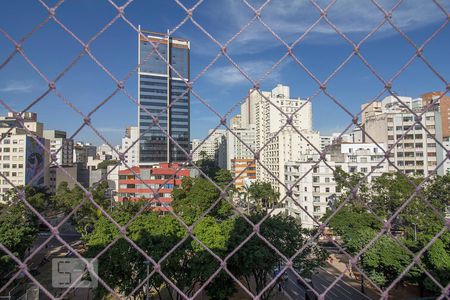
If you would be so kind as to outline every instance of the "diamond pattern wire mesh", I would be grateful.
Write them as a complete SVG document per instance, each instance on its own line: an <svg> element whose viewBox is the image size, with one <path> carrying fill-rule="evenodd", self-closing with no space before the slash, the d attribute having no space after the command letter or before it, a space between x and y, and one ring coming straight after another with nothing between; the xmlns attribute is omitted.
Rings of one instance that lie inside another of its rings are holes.
<svg viewBox="0 0 450 300"><path fill-rule="evenodd" d="M0 249L14 260L19 270L13 274L7 283L0 287L0 293L6 291L22 272L51 299L63 299L80 280L81 276L57 298L29 272L28 265L32 258L54 238L87 264L88 269L104 288L116 298L124 297L106 283L99 274L93 272L92 265L66 241L59 234L59 228L87 202L96 207L121 233L94 258L102 257L121 237L151 264L152 271L126 297L130 298L143 288L145 280L157 274L184 299L195 299L219 273L225 271L252 299L258 299L277 282L284 270L289 269L321 299L343 278L344 271L321 293L310 286L293 267L293 261L310 245L317 241L330 221L352 198L359 199L358 188L374 171L369 172L354 186L346 199L322 222L317 220L292 197L293 190L280 181L260 160L260 154L281 131L290 127L304 139L319 155L320 159L291 186L295 186L322 161L331 171L336 171L326 160L327 149L321 151L305 137L301 131L293 125L292 118L261 92L260 83L267 78L289 57L317 84L318 90L292 114L299 113L305 105L321 94L328 98L352 119L339 138L352 126L358 126L369 140L385 153L378 166L385 162L403 174L390 158L390 153L394 148L416 124L421 125L424 116L439 99L430 104L419 113L410 109L392 90L393 83L417 59L421 60L443 84L445 91L439 98L449 93L449 83L432 65L423 53L426 46L449 24L450 14L438 0L431 0L445 17L445 21L420 45L416 45L393 21L392 16L404 0L400 0L388 11L375 0L366 1L385 18L356 44L328 18L328 12L338 1L332 0L324 8L314 0L308 2L318 11L318 18L290 45L266 23L262 14L272 0L265 1L260 7L256 7L246 0L241 1L253 15L225 44L220 43L195 17L196 10L204 1L200 0L188 9L180 0L173 0L186 14L178 24L169 31L167 35L172 35L187 22L191 22L203 35L217 46L219 53L190 81L185 81L187 89L171 103L170 107L189 92L218 118L219 123L194 151L220 128L224 127L255 155L252 163L257 163L286 190L286 195L280 200L280 204L290 199L316 223L319 229L293 256L287 257L260 233L260 227L276 208L272 208L256 225L234 205L228 196L229 190L239 176L247 171L249 165L230 183L222 189L192 161L192 155L184 150L159 123L159 119L169 107L156 114L141 107L154 123L189 159L180 164L173 176L164 182L169 183L182 168L189 166L195 168L220 191L220 197L190 226L172 210L168 211L186 230L186 235L161 258L156 261L127 236L128 227L155 201L161 188L155 189L150 186L125 162L125 155L140 139L120 154L91 122L93 115L118 93L122 93L133 103L139 106L138 100L125 89L124 84L137 72L138 66L129 71L124 78L118 79L90 50L91 45L114 24L120 20L152 45L153 49L143 61L147 61L154 53L179 77L183 78L158 50L158 43L150 40L126 16L126 8L136 0L130 0L120 7L112 0L107 1L116 11L115 16L86 42L80 38L58 18L58 10L65 1L59 0L52 8L42 0L37 0L48 13L47 17L19 40L15 40L0 27L1 34L16 47L0 65L0 71L16 56L21 56L48 85L47 90L19 112L14 111L2 98L0 104L7 110L14 113L14 117L21 126L51 158L52 163L74 182L86 195L58 225L54 226L28 201L23 188L16 187L5 175L0 174L18 193L19 199L35 216L51 230L51 235L22 261L0 242ZM83 186L57 162L57 154L62 147L54 153L25 127L23 113L45 99L49 93L54 93L58 98L80 116L82 123L70 138L74 138L83 128L88 127L117 154L122 164L156 196L138 210L135 216L122 225L118 222L100 205L94 199L90 191ZM223 116L194 90L194 85L222 57L237 70L260 96L288 120L260 149L252 150L227 124L227 120L234 109L242 103L235 103ZM414 253L389 232L392 222L408 205L414 197L419 197L441 219L441 214L421 192L433 174L429 174L419 185L405 177L415 190L387 220L382 219L364 202L365 206L384 226L380 232L355 255L351 255L336 241L329 239L353 264L361 274L379 293L381 298L387 298L389 293L412 267L417 266L442 290L441 299L449 297L450 283L444 286L429 273L420 261L420 257L437 239L449 230L449 222L436 234L420 252ZM364 109L354 115L338 98L326 89L328 85L355 55L384 87L368 106L386 92L394 97L415 116L414 124L386 151L359 125L358 120ZM48 22L54 22L82 46L82 51L53 79L48 78L23 50L22 45ZM253 237L259 238L285 262L283 269L258 295L253 294L227 267L227 261ZM222 201L228 202L241 217L253 228L253 232L223 259L194 235L193 228ZM85 55L111 78L115 85L113 92L86 115L58 89L58 83ZM254 23L260 23L287 51L267 70L259 80L254 80L226 51L234 41ZM184 293L162 270L162 263L189 239L193 239L219 263L220 267L190 296ZM321 22L325 22L340 38L351 46L353 51L321 82L293 51ZM390 25L416 52L389 80L383 79L360 51L361 46L384 25ZM359 258L384 235L388 235L412 257L410 265L384 290L371 280L357 264ZM435 169L436 171L449 157L449 151L435 138L437 145L446 150L447 156ZM31 180L30 185L42 175L42 171ZM423 126L427 134L432 133Z"/></svg>

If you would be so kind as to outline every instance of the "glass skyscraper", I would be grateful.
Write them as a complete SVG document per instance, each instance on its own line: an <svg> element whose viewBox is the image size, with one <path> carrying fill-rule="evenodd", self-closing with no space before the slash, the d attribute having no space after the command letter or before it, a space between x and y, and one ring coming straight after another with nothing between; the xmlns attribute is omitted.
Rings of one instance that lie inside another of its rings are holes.
<svg viewBox="0 0 450 300"><path fill-rule="evenodd" d="M190 41L169 37L163 34L141 31L147 38L139 36L139 48L138 52L139 61L138 78L139 100L140 105L138 121L139 131L141 135L139 157L140 165L149 165L162 162L178 162L186 160L186 155L167 137L167 133L189 154L190 128L190 94L185 81L189 81L190 75ZM148 112L158 117L160 125L166 133L156 126ZM158 54L149 41L157 44ZM169 63L164 62L160 55Z"/></svg>

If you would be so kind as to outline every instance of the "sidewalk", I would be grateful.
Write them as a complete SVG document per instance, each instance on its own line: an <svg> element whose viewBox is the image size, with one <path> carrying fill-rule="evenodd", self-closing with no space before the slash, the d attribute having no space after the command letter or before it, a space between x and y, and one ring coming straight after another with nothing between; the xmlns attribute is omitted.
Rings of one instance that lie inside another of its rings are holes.
<svg viewBox="0 0 450 300"><path fill-rule="evenodd" d="M361 282L355 278L349 277L348 270L346 270L346 264L338 259L335 255L331 255L333 256L332 265L328 260L323 269L332 274L336 277L340 276L341 273L345 271L344 275L341 280L352 287L356 289L360 290L361 286ZM376 290L366 284L365 287L365 295L373 299L378 299L381 297Z"/></svg>

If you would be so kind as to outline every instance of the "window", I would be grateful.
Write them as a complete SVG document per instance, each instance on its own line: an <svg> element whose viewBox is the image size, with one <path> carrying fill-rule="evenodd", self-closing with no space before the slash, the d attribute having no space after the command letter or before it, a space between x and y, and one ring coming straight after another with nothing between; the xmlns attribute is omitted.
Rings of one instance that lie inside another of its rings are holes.
<svg viewBox="0 0 450 300"><path fill-rule="evenodd" d="M328 177L326 177L325 180L326 183L329 183L330 182L330 178Z"/></svg>
<svg viewBox="0 0 450 300"><path fill-rule="evenodd" d="M368 171L367 167L362 167L361 170L362 173L367 173Z"/></svg>
<svg viewBox="0 0 450 300"><path fill-rule="evenodd" d="M330 192L330 188L328 187L326 187L325 190L328 194Z"/></svg>

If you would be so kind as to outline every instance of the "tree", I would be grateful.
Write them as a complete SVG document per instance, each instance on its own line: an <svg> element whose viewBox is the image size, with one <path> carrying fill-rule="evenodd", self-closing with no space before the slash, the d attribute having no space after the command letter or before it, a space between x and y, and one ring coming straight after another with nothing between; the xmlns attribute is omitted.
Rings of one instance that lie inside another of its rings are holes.
<svg viewBox="0 0 450 300"><path fill-rule="evenodd" d="M174 211L188 226L192 226L192 233L196 238L187 237L187 230L171 214L161 215L147 211L143 212L127 229L127 236L152 258L158 260L165 257L161 264L161 270L186 295L191 296L213 275L220 266L219 262L204 246L221 258L225 258L246 238L253 232L244 219L233 214L232 207L226 202L221 201L208 214L204 215L205 211L219 199L219 192L213 184L204 178L184 178L181 185L174 190L172 206ZM119 237L116 243L105 252L99 262L99 271L106 282L118 292L126 294L133 290L137 283L145 278L145 268L144 257L140 254L123 238ZM273 268L280 263L280 257L258 237L254 237L227 261L227 266L233 273L247 282L256 281L257 285L255 292L260 291L271 279ZM261 225L260 232L284 254L290 256L303 246L310 233L292 218L279 216L269 218ZM100 215L98 220L93 224L94 230L85 236L89 256L96 255L118 237L119 231L106 217ZM230 298L236 291L235 282L222 270L206 287L206 292L211 299L222 300ZM295 261L295 266L309 272L316 268L324 262L324 253L315 246L309 245ZM154 295L163 298L178 299L182 297L157 274L148 279ZM127 223L135 213L122 206L112 213L112 217L121 225ZM251 215L252 221L258 222L264 215ZM102 297L107 292L99 288L97 298ZM271 290L264 294L264 300L270 296ZM177 245L167 258L165 254Z"/></svg>
<svg viewBox="0 0 450 300"><path fill-rule="evenodd" d="M77 185L72 189L69 188L67 182L62 182L57 188L55 195L52 198L56 207L68 214L83 201L83 203L74 214L71 219L80 234L85 235L92 229L94 224L102 214L101 210L94 205L86 196L85 192ZM90 190L93 200L101 207L106 210L107 210L110 205L110 200L105 196L108 188L108 182L103 181Z"/></svg>
<svg viewBox="0 0 450 300"><path fill-rule="evenodd" d="M105 160L101 162L97 165L97 169L107 169L108 166L111 166L118 165L120 162L116 160Z"/></svg>
<svg viewBox="0 0 450 300"><path fill-rule="evenodd" d="M23 260L28 249L31 247L37 236L39 224L39 220L35 214L20 200L15 189L10 189L4 196L5 203L0 206L0 243L11 251L14 255ZM33 187L24 188L26 200L41 213L44 213L44 209L49 200L45 189ZM4 252L0 250L0 285L7 280L6 276L17 269L16 263Z"/></svg>
<svg viewBox="0 0 450 300"><path fill-rule="evenodd" d="M256 205L258 211L266 210L271 207L278 202L280 194L273 189L270 183L257 181L250 185L249 190L250 198L255 201Z"/></svg>
<svg viewBox="0 0 450 300"><path fill-rule="evenodd" d="M396 212L408 199L408 205L401 210L391 224L391 228L397 232L395 240L392 233L384 235L371 246L361 257L361 265L364 271L374 282L383 287L391 283L406 267L411 261L412 257L399 243L403 244L413 253L417 253L424 248L437 233L445 226L444 213L445 207L449 205L450 193L450 176L435 176L428 185L424 186L421 192L415 195L415 187L411 182L417 184L421 183L421 178L415 177L408 177L399 173L384 174L369 184L363 182L357 196L350 192L358 180L357 175L350 175L339 171L336 181L343 189L340 202L350 196L350 201L331 219L329 225L340 238L348 251L353 254L358 252L369 243L381 229L383 225L379 220L386 220ZM432 275L444 285L450 280L450 234L446 232L421 256L421 262ZM438 291L437 287L419 267L413 266L401 281L419 285L422 293L425 289ZM422 198L426 198L435 209L426 204ZM324 220L333 212L329 211ZM374 216L369 207L375 214Z"/></svg>
<svg viewBox="0 0 450 300"><path fill-rule="evenodd" d="M238 278L243 277L246 287L254 293L259 294L273 278L274 269L283 264L282 258L261 239L255 236L248 241L230 260L230 269ZM267 218L260 228L261 234L285 256L290 257L298 250L304 246L312 232L306 229L302 228L300 223L292 217L280 215ZM304 249L294 260L294 268L301 272L301 276L310 276L319 267L323 265L328 255L319 247L315 244L311 244ZM230 244L230 249L234 249L246 238L252 233L252 229L243 218L236 219L235 229ZM261 299L269 299L275 286L274 284L262 295ZM253 223L257 223L264 217L264 213L250 216Z"/></svg>
<svg viewBox="0 0 450 300"><path fill-rule="evenodd" d="M216 161L207 157L208 156L204 156L204 157L197 161L196 165L204 174L210 178L215 178L216 174L220 169L218 166ZM203 173L202 176L204 176Z"/></svg>

